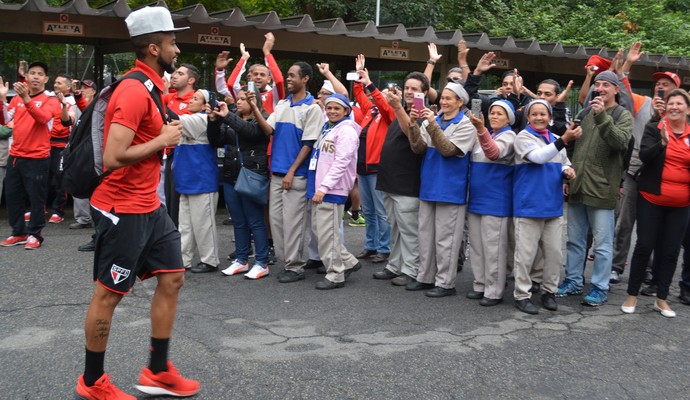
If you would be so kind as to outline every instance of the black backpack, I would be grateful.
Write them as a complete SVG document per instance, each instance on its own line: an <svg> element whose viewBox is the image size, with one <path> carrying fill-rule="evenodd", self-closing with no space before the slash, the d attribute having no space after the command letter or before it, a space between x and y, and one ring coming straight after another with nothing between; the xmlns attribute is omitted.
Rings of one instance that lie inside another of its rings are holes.
<svg viewBox="0 0 690 400"><path fill-rule="evenodd" d="M106 109L110 99L116 87L125 79L135 79L139 81L146 87L157 106L165 123L167 122L159 91L144 73L136 71L130 73L103 89L97 97L82 113L69 136L68 143L62 153L59 168L61 175L63 189L76 198L88 199L99 184L111 171L103 172L104 125Z"/></svg>

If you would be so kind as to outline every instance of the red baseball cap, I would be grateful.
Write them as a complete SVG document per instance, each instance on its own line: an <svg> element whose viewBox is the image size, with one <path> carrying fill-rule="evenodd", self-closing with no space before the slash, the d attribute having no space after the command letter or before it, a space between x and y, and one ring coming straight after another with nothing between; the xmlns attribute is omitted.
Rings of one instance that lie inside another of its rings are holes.
<svg viewBox="0 0 690 400"><path fill-rule="evenodd" d="M679 76L675 73L669 71L665 71L663 72L657 72L653 74L653 78L655 82L663 78L665 78L669 79L674 82L677 87L681 87L681 82Z"/></svg>
<svg viewBox="0 0 690 400"><path fill-rule="evenodd" d="M611 65L611 61L607 59L597 55L592 55L588 60L585 67L586 70L588 66L593 65L597 67L598 67L595 74L598 74L606 70L608 70Z"/></svg>

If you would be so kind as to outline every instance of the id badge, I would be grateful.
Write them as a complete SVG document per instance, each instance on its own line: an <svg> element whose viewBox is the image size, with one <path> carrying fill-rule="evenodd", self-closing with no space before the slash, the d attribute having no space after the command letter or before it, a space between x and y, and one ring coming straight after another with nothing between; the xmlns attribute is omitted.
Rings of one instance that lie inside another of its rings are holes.
<svg viewBox="0 0 690 400"><path fill-rule="evenodd" d="M317 158L311 158L309 165L309 170L314 171L316 170L317 164Z"/></svg>

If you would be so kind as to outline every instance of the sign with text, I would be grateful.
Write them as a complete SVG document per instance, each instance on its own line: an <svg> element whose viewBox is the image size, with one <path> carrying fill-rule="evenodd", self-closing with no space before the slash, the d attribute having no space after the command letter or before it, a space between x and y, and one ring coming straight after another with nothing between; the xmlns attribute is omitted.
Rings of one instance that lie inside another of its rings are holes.
<svg viewBox="0 0 690 400"><path fill-rule="evenodd" d="M198 43L206 45L225 46L230 46L231 42L231 36L218 35L210 34L198 34Z"/></svg>
<svg viewBox="0 0 690 400"><path fill-rule="evenodd" d="M43 34L51 35L74 36L84 36L84 29L83 24L76 23L58 22L53 22L43 21Z"/></svg>
<svg viewBox="0 0 690 400"><path fill-rule="evenodd" d="M380 47L380 58L391 59L406 60L410 59L409 49L402 48L384 47Z"/></svg>
<svg viewBox="0 0 690 400"><path fill-rule="evenodd" d="M492 61L493 65L494 63L497 68L507 69L510 69L510 61L507 59L498 58L494 58Z"/></svg>

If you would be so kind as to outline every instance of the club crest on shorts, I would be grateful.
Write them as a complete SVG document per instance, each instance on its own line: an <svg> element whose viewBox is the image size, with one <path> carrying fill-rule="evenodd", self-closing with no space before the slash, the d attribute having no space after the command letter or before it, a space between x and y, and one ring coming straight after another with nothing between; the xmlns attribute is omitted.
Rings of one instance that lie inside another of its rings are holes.
<svg viewBox="0 0 690 400"><path fill-rule="evenodd" d="M118 284L128 278L131 272L131 270L120 267L115 264L113 264L111 268L111 275L113 280L115 284Z"/></svg>

